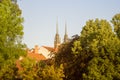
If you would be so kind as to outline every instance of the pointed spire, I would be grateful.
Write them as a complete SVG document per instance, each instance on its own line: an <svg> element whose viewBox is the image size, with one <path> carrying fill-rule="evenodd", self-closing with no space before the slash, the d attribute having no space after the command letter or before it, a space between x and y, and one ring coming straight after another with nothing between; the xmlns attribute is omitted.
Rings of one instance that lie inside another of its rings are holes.
<svg viewBox="0 0 120 80"><path fill-rule="evenodd" d="M68 38L67 31L67 24L65 20L65 32L64 39L64 43L68 42Z"/></svg>
<svg viewBox="0 0 120 80"><path fill-rule="evenodd" d="M56 34L58 34L58 18L57 16L56 27Z"/></svg>
<svg viewBox="0 0 120 80"><path fill-rule="evenodd" d="M60 38L58 31L58 19L57 17L56 26L56 33L54 41L54 48L58 48L58 47L60 44L61 43Z"/></svg>
<svg viewBox="0 0 120 80"><path fill-rule="evenodd" d="M67 24L65 20L65 35L67 35Z"/></svg>

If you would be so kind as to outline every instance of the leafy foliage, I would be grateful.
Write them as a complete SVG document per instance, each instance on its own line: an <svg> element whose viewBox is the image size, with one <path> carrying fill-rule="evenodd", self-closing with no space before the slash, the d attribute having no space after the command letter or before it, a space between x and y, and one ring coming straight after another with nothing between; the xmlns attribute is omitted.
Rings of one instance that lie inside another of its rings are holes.
<svg viewBox="0 0 120 80"><path fill-rule="evenodd" d="M88 79L105 79L107 80L120 79L120 77L117 75L120 74L119 71L117 71L115 62L117 62L117 65L120 65L119 60L116 60L116 57L119 57L120 59L120 46L119 48L120 42L119 40L114 33L113 31L112 33L112 29L110 25L107 21L103 20L100 20L96 19L95 21L91 20L87 22L85 27L83 29L81 33L81 38L80 36L82 46L84 46L83 49L85 48L89 56L88 58L90 59L87 64L86 72L83 74L83 78L87 80ZM84 45L85 43L88 45ZM84 44L82 44L83 42Z"/></svg>
<svg viewBox="0 0 120 80"><path fill-rule="evenodd" d="M0 3L0 55L0 80L19 80L17 79L26 80L120 80L120 39L120 14L116 14L112 19L111 22L113 23L114 29L114 33L111 26L109 22L105 20L98 20L100 19L91 20L87 21L81 32L80 36L76 35L74 35L70 42L64 43L61 45L58 51L52 59L47 61L42 61L38 62L34 60L27 57L23 57L25 58L20 61L21 62L20 67L22 68L21 72L16 65L16 59L18 59L21 55L24 56L26 55L25 52L24 48L26 48L26 45L22 44L23 28L23 19L21 16L21 11L18 6L16 2L18 0L1 0Z"/></svg>
<svg viewBox="0 0 120 80"><path fill-rule="evenodd" d="M53 65L49 66L46 66L45 69L44 67L41 73L41 77L43 77L40 79L45 80L63 80L64 75L63 72L63 67L64 66L60 65L60 68L58 68Z"/></svg>
<svg viewBox="0 0 120 80"><path fill-rule="evenodd" d="M0 80L15 80L17 75L18 68L17 68L15 63L14 60L8 60L3 63L5 64L0 65Z"/></svg>
<svg viewBox="0 0 120 80"><path fill-rule="evenodd" d="M1 12L0 19L0 51L1 55L5 56L3 58L7 59L11 58L10 56L14 57L13 56L14 54L15 58L18 58L19 54L24 52L21 52L25 45L22 45L21 42L23 34L23 24L22 26L23 18L21 16L21 11L18 6L18 5L11 2L11 0L2 0L0 3L0 14Z"/></svg>
<svg viewBox="0 0 120 80"><path fill-rule="evenodd" d="M114 30L118 37L120 38L120 13L118 14L117 14L112 18L111 22L112 22L114 26Z"/></svg>
<svg viewBox="0 0 120 80"><path fill-rule="evenodd" d="M98 80L102 79L103 80L119 80L120 78L120 72L118 69L120 65L120 46L119 48L120 42L118 38L114 33L110 24L105 20L101 20L97 19L95 20L91 20L87 21L85 26L83 28L81 32L81 34L79 38L77 36L77 40L75 37L68 45L67 43L64 47L60 48L60 50L56 56L56 63L59 64L64 64L64 66L65 80L89 80L93 79ZM70 56L71 55L73 56Z"/></svg>
<svg viewBox="0 0 120 80"><path fill-rule="evenodd" d="M33 80L39 78L37 76L37 72L38 70L37 69L35 60L31 59L27 57L25 58L21 61L20 67L24 70L19 71L19 73L18 74L20 75L17 77L25 80Z"/></svg>
<svg viewBox="0 0 120 80"><path fill-rule="evenodd" d="M57 67L53 65L47 65L46 62L42 61L36 63L36 61L32 59L28 58L24 58L21 63L21 67L24 69L21 71L19 71L18 75L19 74L17 79L22 78L20 79L27 80L63 80L64 75L63 72L63 67L61 64L60 67Z"/></svg>
<svg viewBox="0 0 120 80"><path fill-rule="evenodd" d="M20 10L18 5L15 3L11 2L11 0L1 0L0 3L0 79L6 80L10 79L11 80L15 79L18 70L15 63L15 60L19 58L20 55L24 56L26 52L24 49L26 47L25 45L21 43L23 34L23 27L22 22L23 24L23 18L21 16L21 10Z"/></svg>

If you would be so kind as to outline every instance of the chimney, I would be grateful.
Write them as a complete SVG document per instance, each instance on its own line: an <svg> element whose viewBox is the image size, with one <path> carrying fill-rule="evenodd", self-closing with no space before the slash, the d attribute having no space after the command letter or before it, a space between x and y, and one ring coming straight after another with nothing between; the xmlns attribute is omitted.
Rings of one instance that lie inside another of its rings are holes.
<svg viewBox="0 0 120 80"><path fill-rule="evenodd" d="M35 53L38 53L39 47L38 45L35 45Z"/></svg>

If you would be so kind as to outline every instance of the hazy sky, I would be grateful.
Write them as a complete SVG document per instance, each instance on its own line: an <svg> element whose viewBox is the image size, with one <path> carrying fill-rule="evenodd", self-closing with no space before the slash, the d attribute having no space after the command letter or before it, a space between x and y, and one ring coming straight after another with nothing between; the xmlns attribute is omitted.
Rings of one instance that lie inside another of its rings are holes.
<svg viewBox="0 0 120 80"><path fill-rule="evenodd" d="M33 46L36 45L43 46L41 45L49 46L53 46L54 44L54 38L56 31L56 21L58 16L59 35L60 33L61 41L63 41L63 40L65 29L65 19L67 22L67 29L69 37L76 34L80 34L82 28L89 19L93 19L97 18L102 19L107 19L109 22L113 16L118 13L120 13L120 0L18 0L18 3L22 11L22 15L24 18L24 35L23 42L26 43L29 48L35 47Z"/></svg>

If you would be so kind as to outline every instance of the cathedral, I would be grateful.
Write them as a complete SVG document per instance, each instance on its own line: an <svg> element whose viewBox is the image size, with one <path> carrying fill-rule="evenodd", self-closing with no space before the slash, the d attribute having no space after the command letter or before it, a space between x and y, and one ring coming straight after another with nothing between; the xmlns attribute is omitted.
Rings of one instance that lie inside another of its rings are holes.
<svg viewBox="0 0 120 80"><path fill-rule="evenodd" d="M67 29L67 25L65 21L65 29L64 40L61 44L60 36L58 30L58 20L56 23L56 32L54 40L54 47L44 46L40 46L40 47L37 45L35 45L35 47L31 49L28 49L27 52L27 56L33 58L34 58L39 61L39 60L43 60L48 59L52 57L51 54L52 53L57 52L59 47L62 43L64 43L68 42L68 38Z"/></svg>
<svg viewBox="0 0 120 80"><path fill-rule="evenodd" d="M28 51L29 55L31 53L32 54L33 52L34 56L36 54L41 54L42 55L47 59L52 57L51 54L52 53L57 52L59 47L62 43L64 43L68 42L68 38L67 29L67 25L65 21L65 30L64 39L63 40L65 41L61 42L59 33L58 28L58 21L56 21L56 32L54 40L54 47L45 46L41 46L39 47L38 45L34 45L36 46L31 50Z"/></svg>
<svg viewBox="0 0 120 80"><path fill-rule="evenodd" d="M64 40L61 44L60 36L58 30L58 22L56 22L56 32L54 40L54 47L45 46L41 46L39 47L38 45L34 45L36 46L32 49L27 49L27 56L25 56L32 59L37 61L35 62L38 62L42 60L45 61L43 60L48 60L52 58L54 55L50 54L56 52L57 52L59 47L62 43L64 43L68 42L67 26L66 21L65 23L65 29ZM21 69L22 71L22 68L20 64L21 62L24 58L23 56L20 56L19 60L16 61L16 65L20 71Z"/></svg>
<svg viewBox="0 0 120 80"><path fill-rule="evenodd" d="M54 47L55 49L59 47L61 43L60 37L58 31L58 22L56 22L56 32L54 42ZM68 38L67 29L67 25L65 21L65 29L64 40L63 44L64 43L68 42Z"/></svg>

